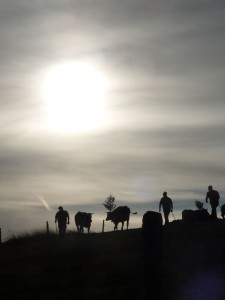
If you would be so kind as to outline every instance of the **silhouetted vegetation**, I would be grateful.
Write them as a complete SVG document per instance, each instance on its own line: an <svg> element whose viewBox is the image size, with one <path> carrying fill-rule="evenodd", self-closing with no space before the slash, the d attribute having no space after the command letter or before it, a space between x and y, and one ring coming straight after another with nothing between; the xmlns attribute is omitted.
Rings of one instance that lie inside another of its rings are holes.
<svg viewBox="0 0 225 300"><path fill-rule="evenodd" d="M198 210L199 208L199 210L203 209L204 205L204 203L198 200L195 200L195 204Z"/></svg>
<svg viewBox="0 0 225 300"><path fill-rule="evenodd" d="M103 204L106 209L110 212L114 210L116 208L115 199L115 198L111 193L106 199L104 203Z"/></svg>
<svg viewBox="0 0 225 300"><path fill-rule="evenodd" d="M19 299L23 300L30 299L77 299L81 300L98 299L116 300L121 299L144 300L144 242L141 228L133 230L91 234L87 235L80 235L74 232L68 232L63 240L51 232L47 234L38 232L32 235L27 234L19 237L13 237L0 246L0 257L1 299ZM172 222L163 228L161 282L161 292L163 300L200 299L211 299L220 300L224 299L224 284L225 268L223 262L225 258L225 224L224 220L193 223L185 223L181 221Z"/></svg>

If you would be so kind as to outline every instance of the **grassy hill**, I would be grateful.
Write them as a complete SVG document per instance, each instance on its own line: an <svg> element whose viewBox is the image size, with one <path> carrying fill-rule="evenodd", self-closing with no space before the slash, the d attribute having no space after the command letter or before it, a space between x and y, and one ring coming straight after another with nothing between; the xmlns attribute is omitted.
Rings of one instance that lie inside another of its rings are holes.
<svg viewBox="0 0 225 300"><path fill-rule="evenodd" d="M81 236L73 232L68 233L63 241L54 234L47 235L43 233L39 233L12 239L2 244L0 248L0 269L1 291L0 299L30 299L34 300L61 299L97 300L104 299L110 300L117 299L144 299L144 269L143 250L144 246L141 229L134 229L120 232L95 233ZM191 224L183 224L180 220L164 227L163 240L162 275L162 285L161 292L163 300L177 300L224 299L225 263L225 224L222 220L215 222L206 222Z"/></svg>

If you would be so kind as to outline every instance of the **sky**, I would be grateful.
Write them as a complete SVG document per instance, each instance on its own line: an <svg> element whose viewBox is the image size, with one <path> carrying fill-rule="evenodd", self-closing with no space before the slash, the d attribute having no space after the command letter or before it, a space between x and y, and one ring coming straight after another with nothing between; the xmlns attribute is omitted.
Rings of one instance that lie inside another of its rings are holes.
<svg viewBox="0 0 225 300"><path fill-rule="evenodd" d="M70 214L71 223L67 229L74 230L74 216L77 211L93 212L92 231L101 232L101 224L106 215L103 203L110 193L115 197L117 206L126 205L139 213L130 219L130 228L140 228L143 213L149 210L158 210L158 204L163 192L167 191L174 203L174 218L180 218L182 209L195 209L194 200L204 201L208 185L212 185L221 195L220 204L225 203L225 113L225 22L225 1L181 0L164 1L160 0L63 0L46 1L23 0L0 0L0 93L0 227L5 237L16 232L45 228L46 220L50 225L50 229L55 230L54 218L58 206L62 205ZM113 230L112 224L107 222L104 229Z"/></svg>

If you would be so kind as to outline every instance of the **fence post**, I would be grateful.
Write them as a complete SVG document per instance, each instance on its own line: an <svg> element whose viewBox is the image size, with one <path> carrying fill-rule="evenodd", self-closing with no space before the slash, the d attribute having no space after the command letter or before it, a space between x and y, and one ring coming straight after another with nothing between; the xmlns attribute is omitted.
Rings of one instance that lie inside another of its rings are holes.
<svg viewBox="0 0 225 300"><path fill-rule="evenodd" d="M104 233L104 221L103 219L102 228L102 233Z"/></svg>
<svg viewBox="0 0 225 300"><path fill-rule="evenodd" d="M143 215L142 224L142 230L144 241L144 274L145 300L153 299L157 300L161 299L161 289L162 291L161 283L161 279L162 275L161 272L162 250L163 243L162 236L163 232L162 217L160 213L153 211L148 211Z"/></svg>
<svg viewBox="0 0 225 300"><path fill-rule="evenodd" d="M2 242L2 238L1 231L1 227L0 229L0 245Z"/></svg>
<svg viewBox="0 0 225 300"><path fill-rule="evenodd" d="M46 225L47 236L49 233L49 224L47 220Z"/></svg>

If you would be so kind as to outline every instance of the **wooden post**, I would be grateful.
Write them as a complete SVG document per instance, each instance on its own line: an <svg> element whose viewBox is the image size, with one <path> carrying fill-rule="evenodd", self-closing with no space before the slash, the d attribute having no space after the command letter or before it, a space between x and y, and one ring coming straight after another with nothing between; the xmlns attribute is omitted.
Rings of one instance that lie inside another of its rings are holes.
<svg viewBox="0 0 225 300"><path fill-rule="evenodd" d="M1 231L1 227L0 229L0 245L2 242L2 238Z"/></svg>
<svg viewBox="0 0 225 300"><path fill-rule="evenodd" d="M145 299L148 300L152 299L157 300L161 299L161 289L162 291L161 282L161 272L162 250L162 236L163 232L162 217L160 213L153 211L148 211L143 215L142 224L142 230L144 241L144 270L145 276L144 280L145 294Z"/></svg>
<svg viewBox="0 0 225 300"><path fill-rule="evenodd" d="M104 221L103 219L102 228L102 233L104 233Z"/></svg>
<svg viewBox="0 0 225 300"><path fill-rule="evenodd" d="M46 225L47 236L49 233L49 225L47 220Z"/></svg>

